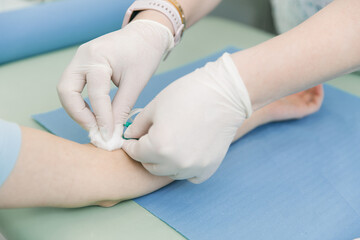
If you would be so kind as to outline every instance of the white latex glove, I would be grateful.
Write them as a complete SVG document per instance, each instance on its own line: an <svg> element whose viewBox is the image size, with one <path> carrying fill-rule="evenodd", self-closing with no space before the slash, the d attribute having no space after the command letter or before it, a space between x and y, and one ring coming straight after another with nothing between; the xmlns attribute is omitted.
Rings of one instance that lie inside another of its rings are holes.
<svg viewBox="0 0 360 240"><path fill-rule="evenodd" d="M225 54L215 62L208 63L205 67L199 69L179 79L168 86L151 102L143 110L135 119L133 123L124 134L126 138L141 138L137 140L128 140L124 142L123 149L134 159L142 163L145 168L152 174L162 176L168 176L174 179L188 179L194 183L201 183L210 177L220 165L238 129L244 120L250 116L252 111L251 104L247 90L230 55Z"/></svg>
<svg viewBox="0 0 360 240"><path fill-rule="evenodd" d="M90 133L89 135L93 144L107 150L113 150L121 147L122 141L121 136L124 122L142 90L156 70L164 54L173 47L174 41L171 31L163 25L154 21L146 20L135 20L122 29L102 36L80 46L75 56L63 74L58 85L58 92L62 105L71 117ZM93 113L86 104L81 95L86 83ZM108 97L111 86L111 80L119 89L113 101Z"/></svg>

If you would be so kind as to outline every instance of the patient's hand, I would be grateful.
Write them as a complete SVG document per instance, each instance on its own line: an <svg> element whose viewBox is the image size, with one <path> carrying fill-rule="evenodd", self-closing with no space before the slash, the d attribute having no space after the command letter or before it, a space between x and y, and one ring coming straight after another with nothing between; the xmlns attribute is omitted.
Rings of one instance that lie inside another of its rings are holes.
<svg viewBox="0 0 360 240"><path fill-rule="evenodd" d="M263 114L268 114L269 121L280 121L292 119L298 119L306 116L318 111L321 106L323 99L324 95L323 86L319 85L304 91L285 97L277 101L270 104L259 110L259 111L263 111Z"/></svg>
<svg viewBox="0 0 360 240"><path fill-rule="evenodd" d="M259 126L270 122L279 121L283 121L293 119L298 119L304 117L313 113L317 111L321 106L324 97L324 93L322 85L319 85L312 88L283 98L264 107L253 113L253 115L243 123L243 124L238 130L234 139L234 141L238 139L255 128Z"/></svg>

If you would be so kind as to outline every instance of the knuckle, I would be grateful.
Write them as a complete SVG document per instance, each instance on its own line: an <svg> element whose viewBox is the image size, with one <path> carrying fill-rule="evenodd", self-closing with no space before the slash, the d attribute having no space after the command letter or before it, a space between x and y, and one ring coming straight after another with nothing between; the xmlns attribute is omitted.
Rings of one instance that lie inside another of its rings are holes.
<svg viewBox="0 0 360 240"><path fill-rule="evenodd" d="M62 96L68 93L69 90L68 89L67 84L66 84L61 81L57 84L56 90L57 89L58 94Z"/></svg>
<svg viewBox="0 0 360 240"><path fill-rule="evenodd" d="M62 95L69 93L71 90L72 84L74 83L73 78L74 78L74 74L71 69L69 65L63 73L58 83L57 84L56 88L58 93Z"/></svg>
<svg viewBox="0 0 360 240"><path fill-rule="evenodd" d="M119 115L120 117L125 119L125 117L126 119L131 111L131 107L127 105L123 107L119 107Z"/></svg>
<svg viewBox="0 0 360 240"><path fill-rule="evenodd" d="M94 55L94 56L99 54L102 50L102 48L101 44L95 43L96 42L89 44L88 43L87 49L88 53L92 56Z"/></svg>
<svg viewBox="0 0 360 240"><path fill-rule="evenodd" d="M125 122L130 119L128 117L130 110L124 109L126 110L121 110L116 108L116 106L113 106L114 110L115 123L118 124L122 124L127 123ZM136 126L136 125L133 121L132 125L133 124L132 132L135 134L137 134L139 130L138 129Z"/></svg>
<svg viewBox="0 0 360 240"><path fill-rule="evenodd" d="M79 46L77 51L81 51L87 48L87 47L89 43L90 42L85 42L87 43L84 43Z"/></svg>
<svg viewBox="0 0 360 240"><path fill-rule="evenodd" d="M89 43L85 43L81 45L80 45L77 50L75 56L81 55L88 52L89 51L88 48Z"/></svg>
<svg viewBox="0 0 360 240"><path fill-rule="evenodd" d="M85 43L78 47L77 54L83 55L84 54L91 56L96 56L100 51L101 53L101 45L95 42L89 42Z"/></svg>

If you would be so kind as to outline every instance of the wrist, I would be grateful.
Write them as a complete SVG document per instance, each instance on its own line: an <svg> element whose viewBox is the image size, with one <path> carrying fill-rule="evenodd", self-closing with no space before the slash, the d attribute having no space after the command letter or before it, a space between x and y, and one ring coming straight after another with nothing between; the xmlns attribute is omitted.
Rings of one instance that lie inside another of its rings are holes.
<svg viewBox="0 0 360 240"><path fill-rule="evenodd" d="M256 124L256 126L260 126L274 121L275 118L273 116L271 111L269 111L269 109L265 107L264 107L255 111L252 117L254 116L254 120Z"/></svg>
<svg viewBox="0 0 360 240"><path fill-rule="evenodd" d="M272 114L267 111L265 107L254 112L249 119L246 119L243 123L238 129L233 140L233 142L237 140L245 135L254 129L262 125L272 122L272 117L269 115Z"/></svg>
<svg viewBox="0 0 360 240"><path fill-rule="evenodd" d="M173 35L174 35L175 31L173 26L171 22L167 17L166 15L158 11L154 10L143 10L137 14L133 21L141 19L143 19L155 21L163 25L168 28Z"/></svg>
<svg viewBox="0 0 360 240"><path fill-rule="evenodd" d="M265 85L265 82L257 83L262 79L258 79L257 75L259 72L258 64L254 61L254 55L248 54L249 50L240 51L232 54L231 56L234 63L238 71L241 75L244 83L248 91L249 96L252 104L253 111L256 111L269 102L264 103L261 101L257 90L263 85Z"/></svg>

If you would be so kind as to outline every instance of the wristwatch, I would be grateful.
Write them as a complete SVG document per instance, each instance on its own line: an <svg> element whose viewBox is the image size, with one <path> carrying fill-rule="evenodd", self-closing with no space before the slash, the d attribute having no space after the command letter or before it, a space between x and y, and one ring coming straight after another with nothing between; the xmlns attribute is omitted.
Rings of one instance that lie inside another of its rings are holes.
<svg viewBox="0 0 360 240"><path fill-rule="evenodd" d="M182 10L180 5L178 4L176 0L168 0L170 1L162 0L137 0L130 6L125 15L123 22L122 27L124 27L135 17L137 13L143 10L155 10L160 12L167 16L168 19L170 20L175 31L174 38L174 45L177 45L180 41L182 36L185 29L185 18Z"/></svg>

